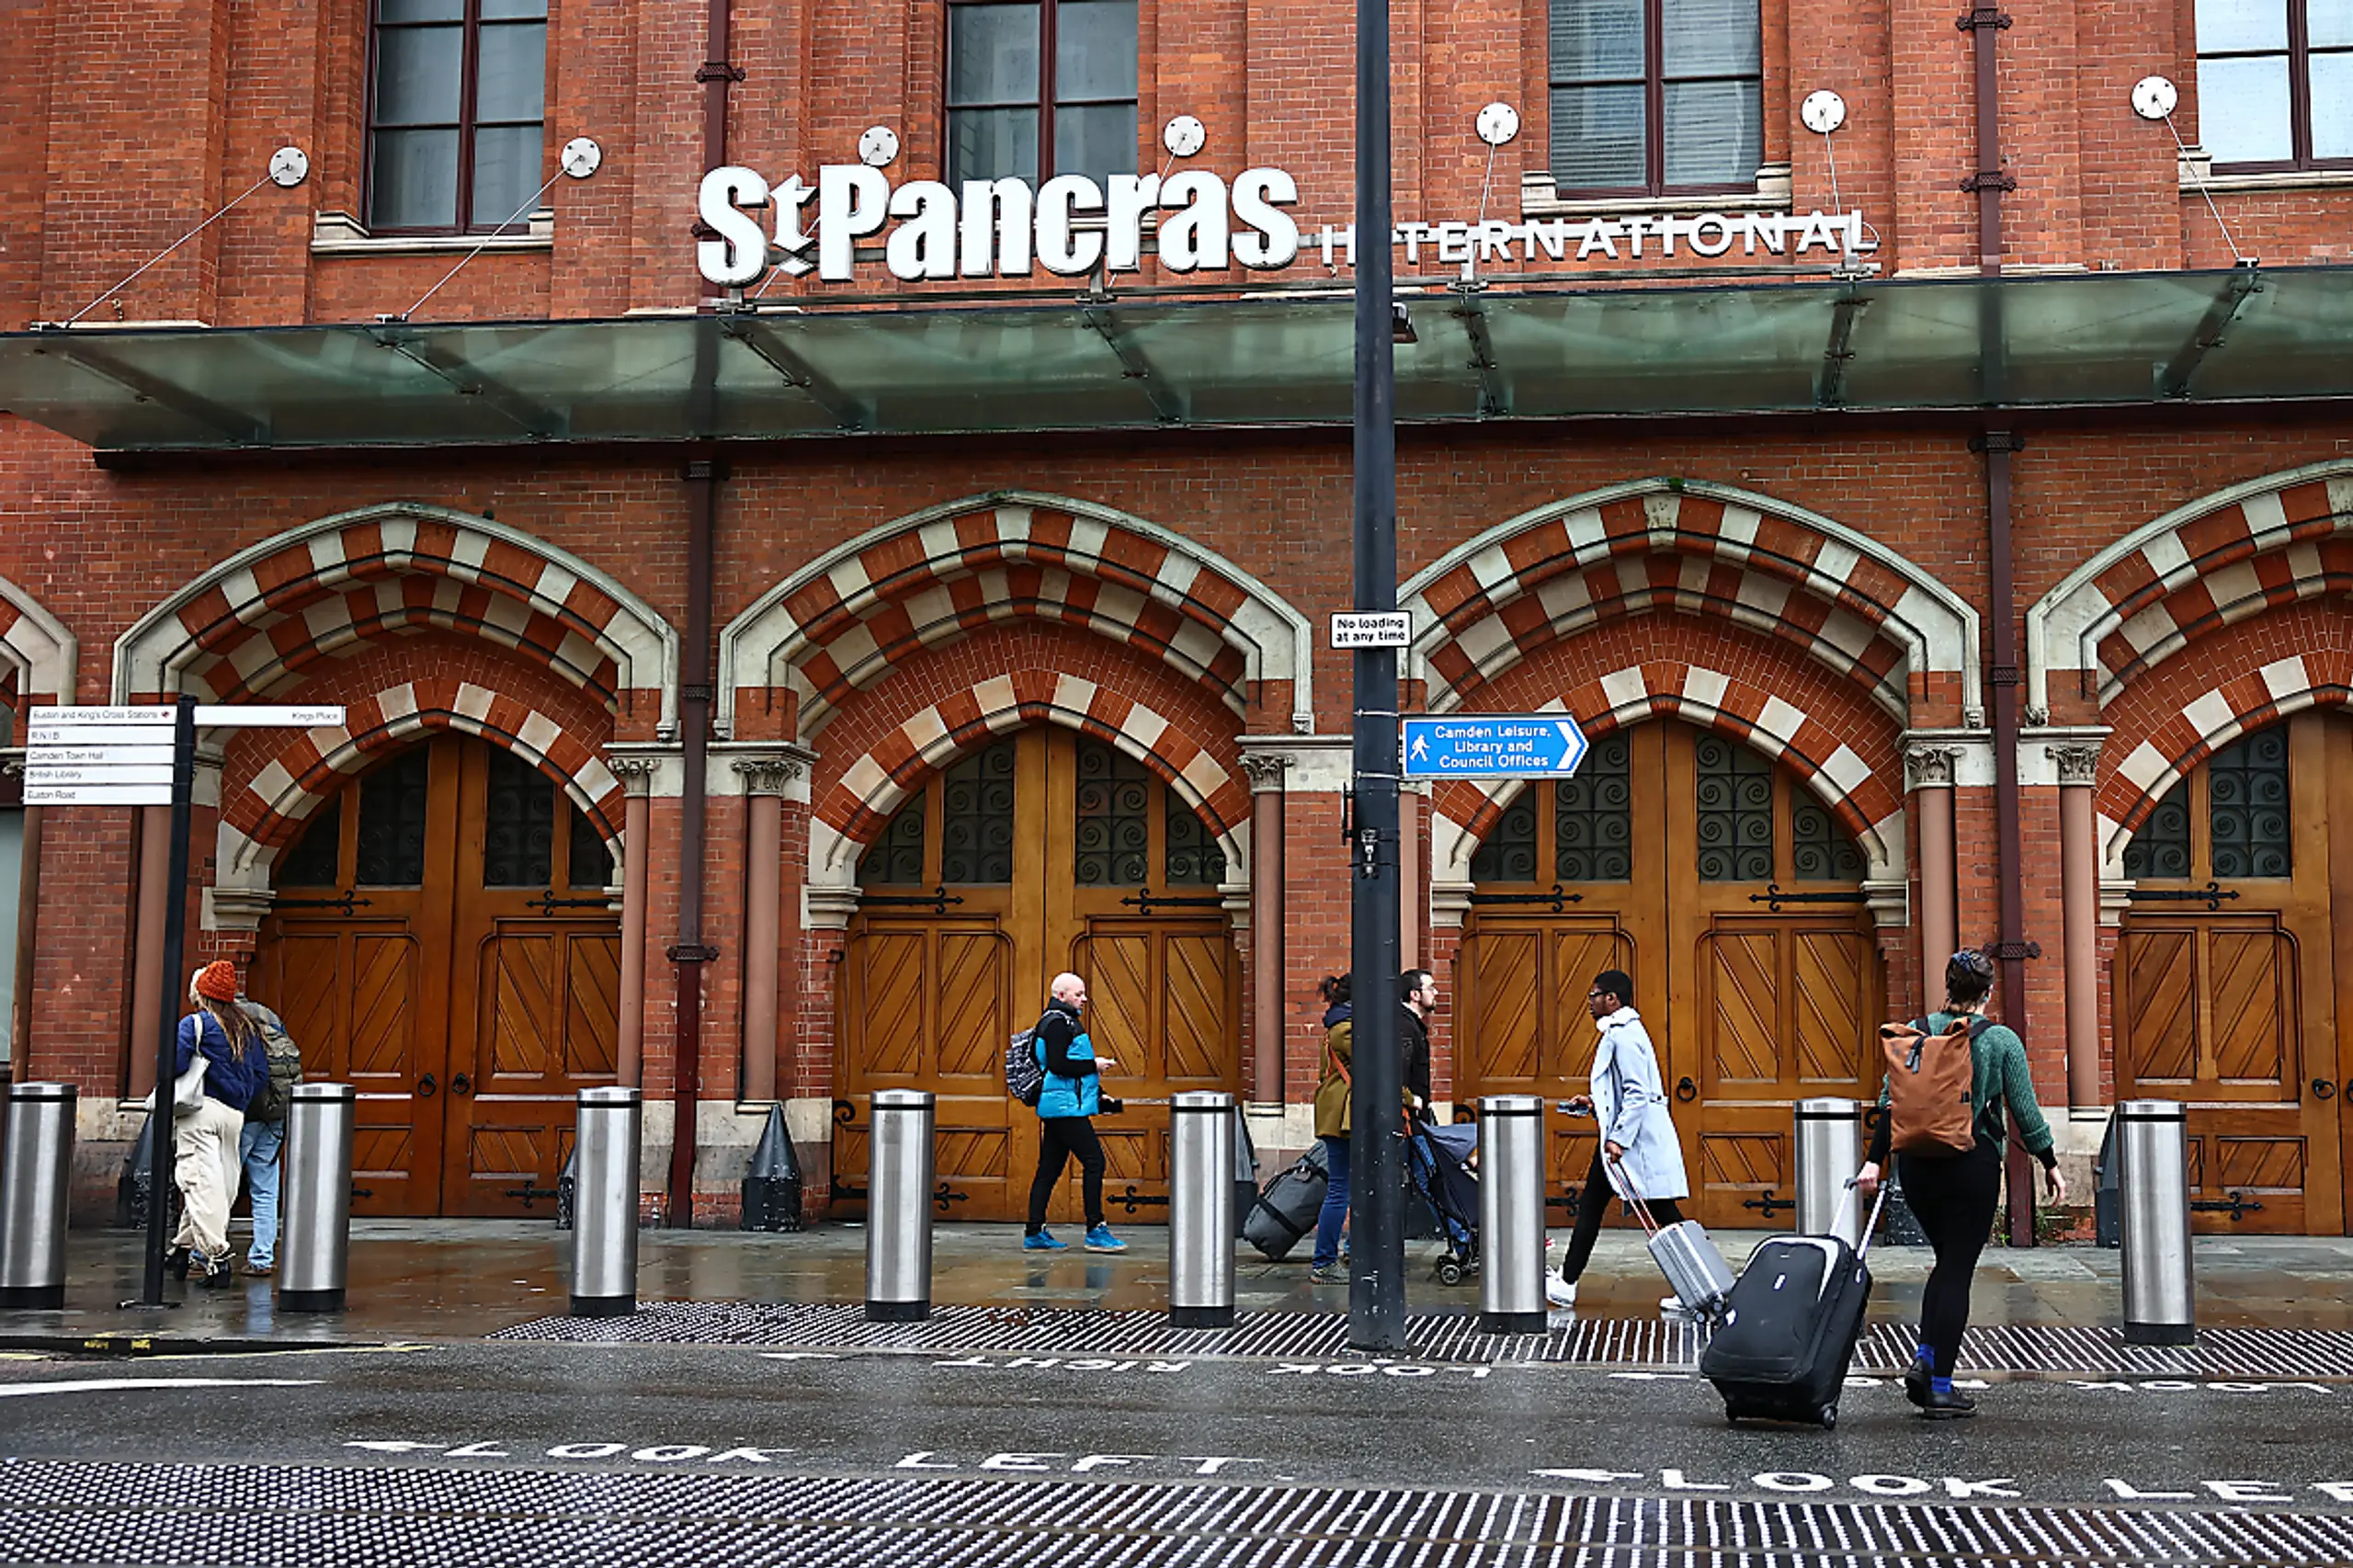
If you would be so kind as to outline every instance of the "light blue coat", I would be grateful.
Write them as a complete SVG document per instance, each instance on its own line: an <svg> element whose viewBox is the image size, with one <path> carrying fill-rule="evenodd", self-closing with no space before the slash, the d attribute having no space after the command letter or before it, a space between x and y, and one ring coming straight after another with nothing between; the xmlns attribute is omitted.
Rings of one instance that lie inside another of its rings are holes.
<svg viewBox="0 0 2353 1568"><path fill-rule="evenodd" d="M1602 1137L1622 1146L1623 1184L1612 1172L1612 1185L1623 1196L1680 1199L1688 1196L1688 1181L1654 1047L1636 1010L1626 1006L1599 1022L1600 1035L1591 1072L1590 1091ZM1633 1194L1622 1192L1624 1184L1633 1187Z"/></svg>

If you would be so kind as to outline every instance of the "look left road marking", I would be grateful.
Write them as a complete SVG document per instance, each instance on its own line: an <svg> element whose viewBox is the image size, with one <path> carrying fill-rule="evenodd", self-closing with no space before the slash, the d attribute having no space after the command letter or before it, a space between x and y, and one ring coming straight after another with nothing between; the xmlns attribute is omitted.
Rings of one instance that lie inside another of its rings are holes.
<svg viewBox="0 0 2353 1568"><path fill-rule="evenodd" d="M136 1378L79 1380L55 1382L0 1385L0 1398L117 1391L160 1390L185 1388L259 1387L291 1387L314 1386L325 1381L318 1379Z"/></svg>

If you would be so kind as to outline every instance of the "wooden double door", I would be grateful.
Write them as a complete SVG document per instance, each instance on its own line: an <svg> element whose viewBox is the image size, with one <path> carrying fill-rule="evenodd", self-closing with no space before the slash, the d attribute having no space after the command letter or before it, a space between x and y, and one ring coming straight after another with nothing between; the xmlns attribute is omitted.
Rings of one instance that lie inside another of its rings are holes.
<svg viewBox="0 0 2353 1568"><path fill-rule="evenodd" d="M2344 1233L2353 1215L2344 1150L2353 1134L2353 719L2310 711L2224 746L2174 788L2128 846L2124 869L2133 882L2111 970L2117 1096L2187 1100L2194 1224L2205 1232Z"/></svg>
<svg viewBox="0 0 2353 1568"><path fill-rule="evenodd" d="M961 758L905 803L860 859L861 908L847 932L836 997L840 1037L833 1161L837 1203L852 1213L864 1198L871 1093L881 1088L924 1088L937 1095L937 1211L943 1219L1002 1221L1023 1218L1038 1153L1038 1119L1006 1093L1002 1061L1009 1036L1037 1021L1054 974L1073 970L1088 983L1087 1027L1098 1053L1117 1061L1103 1087L1129 1108L1094 1122L1108 1154L1107 1201L1114 1222L1165 1219L1169 1096L1185 1090L1239 1088L1238 984L1227 915L1218 889L1226 869L1215 839L1179 797L1139 762L1092 738L1041 728L1023 732ZM1078 1218L1079 1186L1074 1163L1049 1213L1062 1221Z"/></svg>
<svg viewBox="0 0 2353 1568"><path fill-rule="evenodd" d="M1524 790L1478 850L1458 971L1457 1094L1465 1099L1501 1092L1558 1096L1586 1090L1597 1034L1585 1001L1596 973L1614 967L1633 976L1637 1006L1656 1045L1699 1218L1715 1226L1788 1225L1794 1207L1792 1102L1814 1096L1875 1096L1871 1060L1884 988L1874 926L1863 902L1861 855L1836 820L1790 771L1727 737L1659 721L1602 738L1574 780ZM1550 1173L1561 1184L1584 1181L1597 1141L1595 1122L1548 1112Z"/></svg>
<svg viewBox="0 0 2353 1568"><path fill-rule="evenodd" d="M571 1141L577 1090L615 1081L620 929L606 888L613 870L603 837L543 773L512 755L472 737L443 735L383 762L325 803L278 867L276 903L263 927L251 994L279 1012L303 1052L308 1075L356 1085L355 1212L383 1215L549 1215Z"/></svg>

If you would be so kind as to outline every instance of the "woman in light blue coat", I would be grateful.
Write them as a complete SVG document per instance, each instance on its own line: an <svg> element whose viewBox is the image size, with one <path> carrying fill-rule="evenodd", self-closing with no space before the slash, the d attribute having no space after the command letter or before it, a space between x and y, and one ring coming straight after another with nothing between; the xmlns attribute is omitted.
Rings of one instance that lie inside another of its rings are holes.
<svg viewBox="0 0 2353 1568"><path fill-rule="evenodd" d="M1680 1222L1678 1200L1688 1196L1688 1178L1654 1046L1631 1002L1632 982L1623 971L1611 970L1597 975L1586 1003L1600 1034L1590 1075L1590 1093L1566 1101L1572 1111L1595 1115L1602 1138L1581 1193L1575 1226L1560 1274L1547 1277L1547 1298L1556 1305L1574 1306L1579 1278L1586 1267L1611 1195L1642 1199L1660 1226ZM1671 1295L1660 1303L1670 1312L1682 1303Z"/></svg>

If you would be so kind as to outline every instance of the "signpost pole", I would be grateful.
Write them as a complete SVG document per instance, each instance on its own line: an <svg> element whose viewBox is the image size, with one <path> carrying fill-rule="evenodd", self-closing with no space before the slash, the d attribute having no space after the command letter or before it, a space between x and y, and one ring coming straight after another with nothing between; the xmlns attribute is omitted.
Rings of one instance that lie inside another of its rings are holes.
<svg viewBox="0 0 2353 1568"><path fill-rule="evenodd" d="M1354 837L1348 847L1352 867L1351 968L1355 999L1352 1095L1352 1267L1348 1340L1358 1350L1394 1351L1407 1349L1404 1270L1399 965L1400 941L1397 666L1394 648L1359 648L1354 654ZM1389 0L1357 0L1354 477L1354 608L1359 612L1393 611L1396 593L1395 460Z"/></svg>
<svg viewBox="0 0 2353 1568"><path fill-rule="evenodd" d="M185 965L187 878L190 845L196 702L185 694L177 699L174 735L163 968L165 989L156 1040L156 1067L150 1120L150 1176L142 1297L134 1305L165 1307L164 1275L173 1167L174 1081L176 1075L176 1040L180 1013L181 971Z"/></svg>

